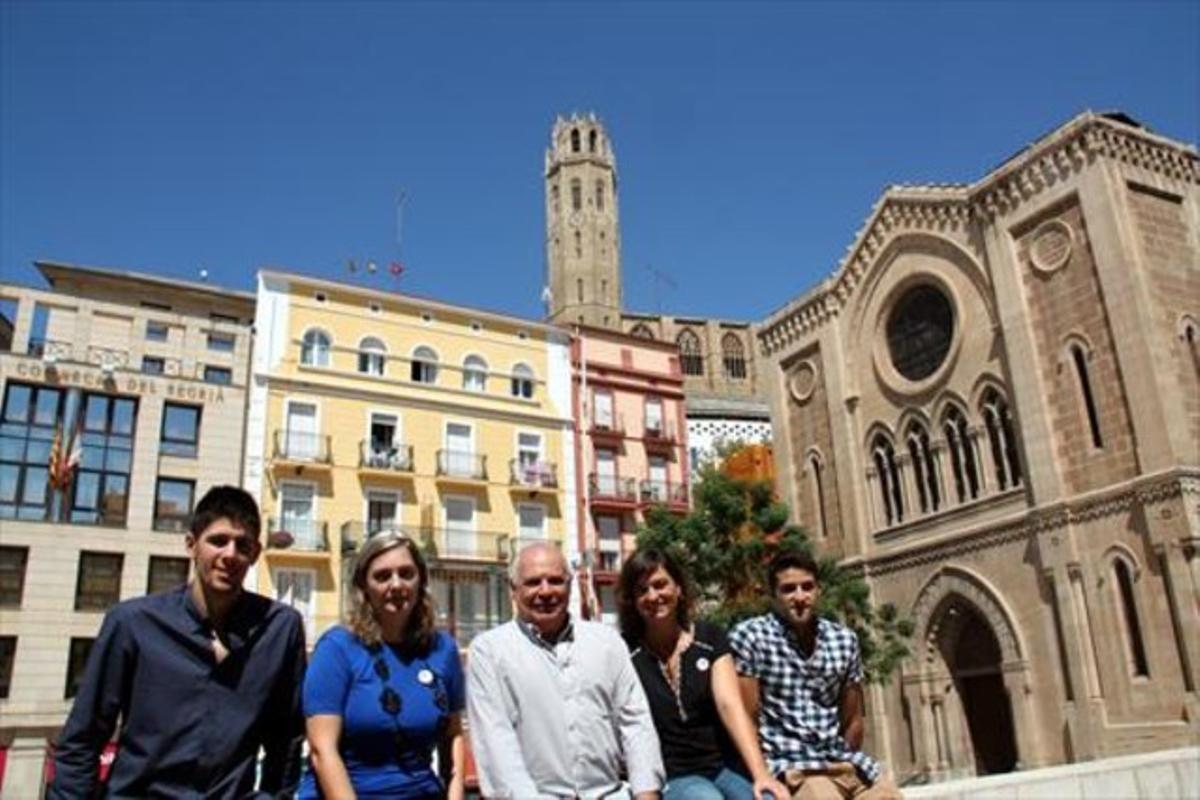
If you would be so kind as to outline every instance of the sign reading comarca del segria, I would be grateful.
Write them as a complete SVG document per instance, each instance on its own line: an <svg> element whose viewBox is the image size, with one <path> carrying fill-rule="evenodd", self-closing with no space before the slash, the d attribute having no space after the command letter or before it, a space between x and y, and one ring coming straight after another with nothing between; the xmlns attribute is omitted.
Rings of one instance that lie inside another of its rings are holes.
<svg viewBox="0 0 1200 800"><path fill-rule="evenodd" d="M166 398L196 402L224 403L224 387L155 376L106 374L103 370L84 367L42 364L44 363L22 359L10 364L0 363L0 374L13 378L37 381L56 386L76 386L106 391L148 396L162 396Z"/></svg>

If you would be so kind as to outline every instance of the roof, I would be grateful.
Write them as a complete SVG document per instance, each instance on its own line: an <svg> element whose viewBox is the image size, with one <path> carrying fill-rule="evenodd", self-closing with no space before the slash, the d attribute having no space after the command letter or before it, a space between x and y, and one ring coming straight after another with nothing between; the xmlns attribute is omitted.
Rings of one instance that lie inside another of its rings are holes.
<svg viewBox="0 0 1200 800"><path fill-rule="evenodd" d="M88 265L77 265L51 261L35 260L34 265L52 287L56 287L58 281L67 278L76 278L89 275L116 281L171 289L172 291L194 293L227 300L243 301L253 305L256 299L254 293L241 290L235 290L197 281L188 281L140 272Z"/></svg>

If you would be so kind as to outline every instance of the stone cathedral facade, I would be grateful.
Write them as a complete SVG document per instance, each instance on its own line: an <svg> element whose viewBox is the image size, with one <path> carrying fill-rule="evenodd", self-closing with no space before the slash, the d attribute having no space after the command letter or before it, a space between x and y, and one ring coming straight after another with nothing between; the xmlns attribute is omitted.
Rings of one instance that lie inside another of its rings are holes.
<svg viewBox="0 0 1200 800"><path fill-rule="evenodd" d="M771 433L769 411L760 386L755 344L756 326L751 322L637 313L623 307L617 169L614 149L604 126L594 115L558 117L551 131L551 143L545 155L546 293L547 314L551 322L608 328L642 338L676 343L680 353L678 362L687 397L688 435L693 469L720 439L756 442L769 440Z"/></svg>
<svg viewBox="0 0 1200 800"><path fill-rule="evenodd" d="M885 191L835 273L758 325L758 381L771 401L780 489L819 544L865 574L877 602L891 602L915 621L914 653L890 684L869 693L870 748L886 760L898 777L984 774L1195 744L1200 736L1200 241L1200 160L1194 147L1155 134L1123 114L1084 113L1027 147L978 181L962 185L893 187Z"/></svg>

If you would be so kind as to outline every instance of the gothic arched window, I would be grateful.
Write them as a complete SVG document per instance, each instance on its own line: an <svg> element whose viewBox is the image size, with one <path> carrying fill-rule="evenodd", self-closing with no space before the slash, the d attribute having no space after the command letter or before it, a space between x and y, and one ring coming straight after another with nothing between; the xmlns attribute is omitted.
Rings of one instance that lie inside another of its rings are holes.
<svg viewBox="0 0 1200 800"><path fill-rule="evenodd" d="M808 463L809 473L812 479L812 500L816 514L816 534L819 539L827 536L827 524L823 491L823 465L816 452L809 454Z"/></svg>
<svg viewBox="0 0 1200 800"><path fill-rule="evenodd" d="M878 434L872 444L873 458L879 480L879 486L886 524L890 526L902 522L904 517L903 497L898 466L892 444L883 434Z"/></svg>
<svg viewBox="0 0 1200 800"><path fill-rule="evenodd" d="M994 388L989 388L985 393L982 400L981 412L987 431L990 447L999 485L1001 490L1020 485L1022 476L1011 417L1007 402Z"/></svg>
<svg viewBox="0 0 1200 800"><path fill-rule="evenodd" d="M722 348L724 372L726 377L733 380L744 380L747 376L744 348L742 341L736 334L728 333L722 338Z"/></svg>
<svg viewBox="0 0 1200 800"><path fill-rule="evenodd" d="M572 152L577 153L581 151L581 139L579 130L577 128L572 130L570 136L571 148Z"/></svg>
<svg viewBox="0 0 1200 800"><path fill-rule="evenodd" d="M922 513L933 513L940 509L941 501L938 474L930 443L928 432L920 423L914 422L909 427L907 433L907 443L918 491L918 499Z"/></svg>
<svg viewBox="0 0 1200 800"><path fill-rule="evenodd" d="M1117 557L1114 562L1114 568L1118 598L1122 611L1122 615L1128 645L1131 671L1137 676L1148 676L1149 672L1134 590L1134 578L1129 566L1123 558Z"/></svg>
<svg viewBox="0 0 1200 800"><path fill-rule="evenodd" d="M960 503L977 498L980 490L978 467L969 435L966 418L957 408L951 407L944 416L943 429L950 455L951 464L954 476L957 498Z"/></svg>
<svg viewBox="0 0 1200 800"><path fill-rule="evenodd" d="M635 337L651 340L656 339L651 329L643 323L638 323L631 329L630 334Z"/></svg>
<svg viewBox="0 0 1200 800"><path fill-rule="evenodd" d="M329 366L330 360L331 339L329 335L323 331L316 329L307 330L302 339L300 357L300 362L304 365L325 367Z"/></svg>
<svg viewBox="0 0 1200 800"><path fill-rule="evenodd" d="M680 361L682 372L686 375L704 375L704 361L699 338L691 329L686 329L677 336L677 343L681 357Z"/></svg>
<svg viewBox="0 0 1200 800"><path fill-rule="evenodd" d="M358 371L367 375L384 376L386 356L386 347L381 340L375 337L366 337L359 343L358 364Z"/></svg>
<svg viewBox="0 0 1200 800"><path fill-rule="evenodd" d="M593 130L589 132L588 145L589 152L596 153L597 136L597 132Z"/></svg>

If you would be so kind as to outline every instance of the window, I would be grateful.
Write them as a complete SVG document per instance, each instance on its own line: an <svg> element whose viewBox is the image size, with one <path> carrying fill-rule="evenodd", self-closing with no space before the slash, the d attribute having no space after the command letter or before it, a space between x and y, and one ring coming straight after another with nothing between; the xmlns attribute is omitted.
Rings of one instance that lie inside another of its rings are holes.
<svg viewBox="0 0 1200 800"><path fill-rule="evenodd" d="M82 551L80 555L78 570L75 604L75 611L105 611L120 600L120 586L123 557L121 553L104 553Z"/></svg>
<svg viewBox="0 0 1200 800"><path fill-rule="evenodd" d="M1091 385L1087 366L1087 362L1090 358L1079 344L1073 344L1070 349L1089 426L1093 446L1098 449L1103 448L1103 441L1101 433L1095 400Z"/></svg>
<svg viewBox="0 0 1200 800"><path fill-rule="evenodd" d="M518 538L525 540L546 538L545 524L546 514L545 508L542 504L526 503L519 503L518 508Z"/></svg>
<svg viewBox="0 0 1200 800"><path fill-rule="evenodd" d="M231 385L232 381L232 370L228 368L209 365L204 365L203 380L207 383L219 385Z"/></svg>
<svg viewBox="0 0 1200 800"><path fill-rule="evenodd" d="M292 537L293 545L296 549L310 551L324 550L314 512L315 491L312 484L284 483L281 487L281 496L280 505L282 530L288 532Z"/></svg>
<svg viewBox="0 0 1200 800"><path fill-rule="evenodd" d="M210 312L209 317L210 321L217 323L222 323L234 325L241 325L239 317L215 312Z"/></svg>
<svg viewBox="0 0 1200 800"><path fill-rule="evenodd" d="M386 347L382 341L375 337L366 337L359 343L358 364L358 369L360 373L378 376L383 376L385 371L386 353Z"/></svg>
<svg viewBox="0 0 1200 800"><path fill-rule="evenodd" d="M164 413L160 441L160 453L173 456L195 458L198 453L198 434L201 411L200 407L167 402L164 406Z"/></svg>
<svg viewBox="0 0 1200 800"><path fill-rule="evenodd" d="M809 473L812 480L812 495L813 507L816 512L816 534L819 539L828 536L823 487L823 464L815 453L809 456Z"/></svg>
<svg viewBox="0 0 1200 800"><path fill-rule="evenodd" d="M699 338L693 331L685 329L677 338L677 343L680 353L680 360L682 372L686 375L692 375L696 376L704 374L704 361Z"/></svg>
<svg viewBox="0 0 1200 800"><path fill-rule="evenodd" d="M726 378L733 380L746 380L747 374L744 347L741 339L736 334L727 333L722 339L723 365Z"/></svg>
<svg viewBox="0 0 1200 800"><path fill-rule="evenodd" d="M169 327L167 323L154 320L148 320L146 326L145 339L148 341L163 342L167 342L169 337Z"/></svg>
<svg viewBox="0 0 1200 800"><path fill-rule="evenodd" d="M306 332L302 339L300 357L300 361L302 365L321 367L328 367L330 363L330 357L331 341L329 335L322 331L314 329Z"/></svg>
<svg viewBox="0 0 1200 800"><path fill-rule="evenodd" d="M532 399L534 392L534 375L532 369L523 364L517 364L513 369L510 391L512 396L527 399Z"/></svg>
<svg viewBox="0 0 1200 800"><path fill-rule="evenodd" d="M207 335L207 349L214 352L229 353L233 353L236 346L236 336L233 334L211 331Z"/></svg>
<svg viewBox="0 0 1200 800"><path fill-rule="evenodd" d="M643 490L643 500L650 500L654 502L666 502L670 499L667 466L666 460L661 456L651 456L648 460L648 479Z"/></svg>
<svg viewBox="0 0 1200 800"><path fill-rule="evenodd" d="M597 137L597 133L594 129L589 132L588 142L588 146L589 152L594 153L596 152Z"/></svg>
<svg viewBox="0 0 1200 800"><path fill-rule="evenodd" d="M13 636L0 636L0 699L5 699L9 697L16 651L17 637Z"/></svg>
<svg viewBox="0 0 1200 800"><path fill-rule="evenodd" d="M316 571L309 569L277 568L273 570L272 579L276 592L276 600L295 609L304 618L307 639L311 641L314 637L315 627L315 595Z"/></svg>
<svg viewBox="0 0 1200 800"><path fill-rule="evenodd" d="M570 136L571 150L572 152L577 153L581 151L581 141L580 134L578 129L572 129Z"/></svg>
<svg viewBox="0 0 1200 800"><path fill-rule="evenodd" d="M147 593L152 594L171 590L187 582L189 571L189 560L185 558L155 556L150 556L147 583Z"/></svg>
<svg viewBox="0 0 1200 800"><path fill-rule="evenodd" d="M943 363L949 351L954 331L954 312L949 300L943 292L931 285L923 284L907 290L892 309L887 322L886 333L888 347L893 365L899 374L911 381L918 381L932 375Z"/></svg>
<svg viewBox="0 0 1200 800"><path fill-rule="evenodd" d="M95 524L122 525L126 523L128 494L137 406L133 399L91 393L84 395L82 429L79 435L82 447L78 473L74 482L70 508L70 521Z"/></svg>
<svg viewBox="0 0 1200 800"><path fill-rule="evenodd" d="M665 429L663 417L663 405L661 399L657 398L647 398L645 406L645 428L647 436L657 437L661 437L665 434Z"/></svg>
<svg viewBox="0 0 1200 800"><path fill-rule="evenodd" d="M445 433L446 449L444 467L444 473L455 476L478 477L482 476L482 471L477 465L477 457L474 452L474 446L471 425L459 423L447 423Z"/></svg>
<svg viewBox="0 0 1200 800"><path fill-rule="evenodd" d="M941 501L937 470L931 447L928 433L922 425L914 423L908 428L907 441L910 458L918 491L918 502L923 513L931 513L940 509Z"/></svg>
<svg viewBox="0 0 1200 800"><path fill-rule="evenodd" d="M160 477L157 482L154 512L154 529L161 531L186 532L189 527L194 496L195 482L190 480Z"/></svg>
<svg viewBox="0 0 1200 800"><path fill-rule="evenodd" d="M419 346L413 353L411 364L411 380L421 383L430 384L436 383L437 377L437 355L429 346Z"/></svg>
<svg viewBox="0 0 1200 800"><path fill-rule="evenodd" d="M593 489L594 493L603 496L616 496L618 492L618 476L616 468L616 452L610 449L597 448L595 452L596 475Z"/></svg>
<svg viewBox="0 0 1200 800"><path fill-rule="evenodd" d="M20 519L43 520L48 518L50 509L49 463L55 435L58 430L64 393L56 388L32 386L8 382L3 409L0 413L0 519Z"/></svg>
<svg viewBox="0 0 1200 800"><path fill-rule="evenodd" d="M143 356L141 362L141 371L146 374L157 375L161 375L165 373L165 359L161 357Z"/></svg>
<svg viewBox="0 0 1200 800"><path fill-rule="evenodd" d="M945 415L943 429L950 454L952 468L954 475L956 495L960 503L979 497L980 486L978 470L973 443L970 439L966 418L957 408L951 408Z"/></svg>
<svg viewBox="0 0 1200 800"><path fill-rule="evenodd" d="M582 208L582 187L580 179L572 179L570 186L571 192L571 203L573 211L580 211Z"/></svg>
<svg viewBox="0 0 1200 800"><path fill-rule="evenodd" d="M899 469L891 442L882 434L876 437L873 446L873 460L878 476L885 522L888 526L900 523L904 518L903 500Z"/></svg>
<svg viewBox="0 0 1200 800"><path fill-rule="evenodd" d="M613 430L615 423L613 405L613 395L606 391L595 391L594 396L593 423L596 428L602 430Z"/></svg>
<svg viewBox="0 0 1200 800"><path fill-rule="evenodd" d="M1147 660L1134 593L1134 580L1128 565L1122 558L1116 558L1114 565L1116 584L1129 651L1130 669L1135 676L1148 677L1149 673Z"/></svg>
<svg viewBox="0 0 1200 800"><path fill-rule="evenodd" d="M0 551L0 607L11 608L19 608L22 601L25 576L28 558L28 548L22 547L1 546Z"/></svg>
<svg viewBox="0 0 1200 800"><path fill-rule="evenodd" d="M550 477L547 465L543 464L542 453L542 435L535 432L519 432L517 442L516 476L517 482L526 485L535 486L544 485Z"/></svg>
<svg viewBox="0 0 1200 800"><path fill-rule="evenodd" d="M447 555L466 556L476 554L475 516L475 504L473 499L460 497L446 497L444 501L446 544Z"/></svg>
<svg viewBox="0 0 1200 800"><path fill-rule="evenodd" d="M556 214L558 210L560 198L560 190L558 184L552 184L551 189L551 211Z"/></svg>
<svg viewBox="0 0 1200 800"><path fill-rule="evenodd" d="M292 401L287 404L286 423L283 454L286 458L300 460L319 460L325 455L322 451L322 437L318 432L317 409L316 404Z"/></svg>
<svg viewBox="0 0 1200 800"><path fill-rule="evenodd" d="M372 413L370 420L368 466L377 467L386 467L392 464L392 459L397 455L397 444L396 436L398 425L398 417L392 414Z"/></svg>
<svg viewBox="0 0 1200 800"><path fill-rule="evenodd" d="M576 284L577 292L577 302L583 303L584 298L584 284L583 279L577 278ZM580 322L582 323L583 319L580 316Z"/></svg>
<svg viewBox="0 0 1200 800"><path fill-rule="evenodd" d="M69 647L66 683L64 694L64 699L71 699L76 696L86 665L90 652L95 641L94 638L71 637Z"/></svg>
<svg viewBox="0 0 1200 800"><path fill-rule="evenodd" d="M582 258L582 239L580 231L576 230L574 233L574 249L576 258Z"/></svg>
<svg viewBox="0 0 1200 800"><path fill-rule="evenodd" d="M595 206L598 211L604 211L604 184L602 179L597 179L595 183Z"/></svg>
<svg viewBox="0 0 1200 800"><path fill-rule="evenodd" d="M995 389L989 388L983 396L981 413L985 423L999 486L1002 490L1021 484L1022 476L1011 417L1007 403Z"/></svg>
<svg viewBox="0 0 1200 800"><path fill-rule="evenodd" d="M368 535L373 535L383 531L394 530L398 524L399 496L393 492L386 492L372 491L368 493L367 528Z"/></svg>
<svg viewBox="0 0 1200 800"><path fill-rule="evenodd" d="M472 355L465 358L463 370L463 389L475 392L482 392L486 391L488 364L479 356Z"/></svg>

